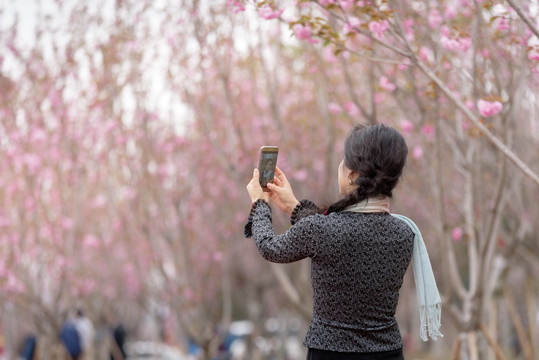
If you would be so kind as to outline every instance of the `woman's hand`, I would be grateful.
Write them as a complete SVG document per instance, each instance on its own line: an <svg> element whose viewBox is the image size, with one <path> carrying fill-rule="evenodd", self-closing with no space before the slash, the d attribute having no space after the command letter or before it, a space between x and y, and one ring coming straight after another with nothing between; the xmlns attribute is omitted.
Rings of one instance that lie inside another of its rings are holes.
<svg viewBox="0 0 539 360"><path fill-rule="evenodd" d="M269 195L277 207L289 214L293 213L292 212L299 202L294 195L291 187L285 175L280 168L277 167L275 172L274 183L268 183L267 186L270 191Z"/></svg>
<svg viewBox="0 0 539 360"><path fill-rule="evenodd" d="M252 203L261 198L263 199L267 202L269 202L269 194L268 192L264 192L259 182L259 173L258 169L255 168L253 172L253 176L251 180L246 187Z"/></svg>

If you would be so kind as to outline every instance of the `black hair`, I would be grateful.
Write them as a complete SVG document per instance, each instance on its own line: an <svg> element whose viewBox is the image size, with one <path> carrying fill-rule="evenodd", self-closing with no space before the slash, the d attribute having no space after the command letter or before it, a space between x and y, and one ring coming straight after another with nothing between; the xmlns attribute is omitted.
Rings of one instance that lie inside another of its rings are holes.
<svg viewBox="0 0 539 360"><path fill-rule="evenodd" d="M372 126L356 125L346 139L344 146L344 166L360 174L355 181L357 188L341 199L332 204L327 208L326 213L338 212L349 206L376 195L383 195L392 198L392 192L397 184L405 166L408 150L405 140L397 130L383 124L370 125Z"/></svg>

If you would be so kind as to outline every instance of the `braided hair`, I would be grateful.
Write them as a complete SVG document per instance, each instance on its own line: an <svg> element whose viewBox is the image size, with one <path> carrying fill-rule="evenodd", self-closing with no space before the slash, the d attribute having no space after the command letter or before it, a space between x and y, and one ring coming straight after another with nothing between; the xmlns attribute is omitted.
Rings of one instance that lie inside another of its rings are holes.
<svg viewBox="0 0 539 360"><path fill-rule="evenodd" d="M392 127L380 124L370 126L356 125L346 139L344 147L344 166L360 174L355 181L357 188L328 207L325 213L339 212L349 206L364 200L372 196L381 195L392 197L392 191L396 186L405 166L408 149L405 141L401 134Z"/></svg>

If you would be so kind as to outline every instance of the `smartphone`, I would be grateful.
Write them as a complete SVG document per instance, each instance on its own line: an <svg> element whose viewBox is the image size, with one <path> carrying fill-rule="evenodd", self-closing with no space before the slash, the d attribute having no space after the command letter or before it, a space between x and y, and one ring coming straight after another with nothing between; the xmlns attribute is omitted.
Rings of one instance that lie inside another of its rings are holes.
<svg viewBox="0 0 539 360"><path fill-rule="evenodd" d="M269 191L267 188L267 183L273 183L279 148L276 146L262 146L260 150L259 167L258 165L259 175L259 182L265 192Z"/></svg>

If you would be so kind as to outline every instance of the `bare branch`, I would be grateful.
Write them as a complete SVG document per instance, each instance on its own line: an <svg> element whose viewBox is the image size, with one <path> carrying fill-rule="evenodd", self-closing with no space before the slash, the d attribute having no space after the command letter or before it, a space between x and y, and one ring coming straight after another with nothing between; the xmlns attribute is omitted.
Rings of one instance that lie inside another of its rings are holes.
<svg viewBox="0 0 539 360"><path fill-rule="evenodd" d="M298 309L302 315L308 318L311 316L311 310L309 306L302 303L300 294L294 286L285 272L282 266L277 264L270 264L272 270L282 287L294 306L294 307Z"/></svg>
<svg viewBox="0 0 539 360"><path fill-rule="evenodd" d="M490 131L480 118L473 114L471 110L467 108L461 99L457 97L439 77L414 53L411 45L404 35L400 37L406 44L411 54L410 58L415 65L430 79L435 83L438 87L473 123L481 132L501 153L512 161L520 170L534 181L539 186L539 175L532 170L510 149L496 136ZM398 25L398 31L403 33L404 31L397 14L395 16L396 22Z"/></svg>
<svg viewBox="0 0 539 360"><path fill-rule="evenodd" d="M517 13L523 21L527 24L530 29L535 35L538 39L539 37L539 29L530 18L526 15L522 9L519 4L512 0L506 0L509 4Z"/></svg>

